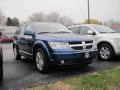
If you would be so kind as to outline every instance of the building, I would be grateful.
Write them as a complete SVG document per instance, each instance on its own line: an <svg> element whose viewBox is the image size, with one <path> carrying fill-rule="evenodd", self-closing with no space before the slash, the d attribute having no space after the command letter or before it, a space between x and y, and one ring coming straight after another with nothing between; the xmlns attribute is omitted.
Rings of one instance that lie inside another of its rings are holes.
<svg viewBox="0 0 120 90"><path fill-rule="evenodd" d="M13 36L14 35L18 27L16 26L0 26L0 31L4 34L2 35Z"/></svg>

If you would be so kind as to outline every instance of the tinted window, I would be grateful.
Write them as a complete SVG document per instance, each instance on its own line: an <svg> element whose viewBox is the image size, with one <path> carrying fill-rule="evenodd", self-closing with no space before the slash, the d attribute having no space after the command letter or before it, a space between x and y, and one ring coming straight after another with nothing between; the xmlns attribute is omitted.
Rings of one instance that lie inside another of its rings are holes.
<svg viewBox="0 0 120 90"><path fill-rule="evenodd" d="M83 35L87 35L89 30L90 30L92 29L86 26L81 26L80 29L80 34Z"/></svg>
<svg viewBox="0 0 120 90"><path fill-rule="evenodd" d="M71 31L77 34L80 34L80 27L73 27L69 28Z"/></svg>

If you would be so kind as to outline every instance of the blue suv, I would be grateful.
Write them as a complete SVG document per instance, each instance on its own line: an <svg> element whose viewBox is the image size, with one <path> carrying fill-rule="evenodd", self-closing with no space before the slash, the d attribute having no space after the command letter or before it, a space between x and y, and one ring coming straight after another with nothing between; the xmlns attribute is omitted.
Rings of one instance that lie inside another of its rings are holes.
<svg viewBox="0 0 120 90"><path fill-rule="evenodd" d="M20 26L19 28L16 32L13 38L13 47L14 55L16 60L21 59L21 56L24 56L35 60L37 69L42 73L47 72L50 66L53 65L66 65L85 64L89 64L96 59L96 54L97 48L92 38L86 36L82 36L74 34L64 26L60 24L54 23L46 23L32 22L28 22L30 23L26 23Z"/></svg>

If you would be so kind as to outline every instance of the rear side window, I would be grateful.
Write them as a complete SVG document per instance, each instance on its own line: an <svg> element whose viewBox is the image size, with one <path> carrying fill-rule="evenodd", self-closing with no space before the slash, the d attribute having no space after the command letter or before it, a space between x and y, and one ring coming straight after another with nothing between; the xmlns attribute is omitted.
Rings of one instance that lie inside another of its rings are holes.
<svg viewBox="0 0 120 90"><path fill-rule="evenodd" d="M80 27L72 27L70 28L69 28L73 33L80 34Z"/></svg>

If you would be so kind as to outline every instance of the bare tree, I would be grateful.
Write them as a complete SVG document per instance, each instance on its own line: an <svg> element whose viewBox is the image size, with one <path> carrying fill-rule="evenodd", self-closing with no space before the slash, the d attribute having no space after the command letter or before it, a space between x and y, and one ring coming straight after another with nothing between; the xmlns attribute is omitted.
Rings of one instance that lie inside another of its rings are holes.
<svg viewBox="0 0 120 90"><path fill-rule="evenodd" d="M40 12L41 13L36 13L32 14L29 18L30 21L39 22L43 22L44 21L44 17L45 17L44 13Z"/></svg>
<svg viewBox="0 0 120 90"><path fill-rule="evenodd" d="M60 17L59 13L55 12L52 12L46 16L45 19L46 22L55 22L53 23L59 22L59 17Z"/></svg>
<svg viewBox="0 0 120 90"><path fill-rule="evenodd" d="M60 23L66 26L69 26L74 24L72 19L66 16L62 16L59 21L59 23Z"/></svg>
<svg viewBox="0 0 120 90"><path fill-rule="evenodd" d="M74 24L72 19L66 16L64 16L60 17L60 14L56 12L52 12L49 14L45 16L41 11L40 13L36 13L32 14L29 18L30 21L39 22L47 22L60 23L66 26L73 25Z"/></svg>
<svg viewBox="0 0 120 90"><path fill-rule="evenodd" d="M110 21L104 22L104 25L111 26L119 26L120 25L120 21L112 20L108 20Z"/></svg>
<svg viewBox="0 0 120 90"><path fill-rule="evenodd" d="M0 25L6 25L6 18L2 11L0 9Z"/></svg>

